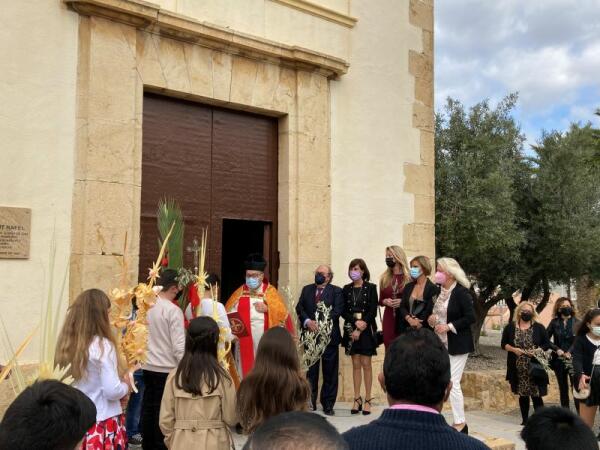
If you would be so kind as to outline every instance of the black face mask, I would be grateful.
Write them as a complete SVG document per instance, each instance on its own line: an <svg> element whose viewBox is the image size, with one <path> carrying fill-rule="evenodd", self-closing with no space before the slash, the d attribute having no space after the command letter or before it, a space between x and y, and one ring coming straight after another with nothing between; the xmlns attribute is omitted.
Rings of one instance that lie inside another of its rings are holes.
<svg viewBox="0 0 600 450"><path fill-rule="evenodd" d="M395 266L396 265L396 261L391 257L386 257L385 260L386 265L391 268Z"/></svg>
<svg viewBox="0 0 600 450"><path fill-rule="evenodd" d="M531 312L525 311L520 314L521 321L528 322L532 320L533 316L533 315Z"/></svg>
<svg viewBox="0 0 600 450"><path fill-rule="evenodd" d="M322 274L320 273L316 273L315 276L315 284L320 285L321 285L326 282L326 277Z"/></svg>
<svg viewBox="0 0 600 450"><path fill-rule="evenodd" d="M564 316L571 316L573 312L573 309L570 307L563 307L559 309L560 314Z"/></svg>

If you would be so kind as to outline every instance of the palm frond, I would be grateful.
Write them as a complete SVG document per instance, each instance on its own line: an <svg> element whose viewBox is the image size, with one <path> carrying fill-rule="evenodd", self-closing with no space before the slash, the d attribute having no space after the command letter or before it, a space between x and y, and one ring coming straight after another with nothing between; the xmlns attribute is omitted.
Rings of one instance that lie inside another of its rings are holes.
<svg viewBox="0 0 600 450"><path fill-rule="evenodd" d="M183 251L184 229L185 229L183 215L181 209L175 200L171 198L160 199L158 204L157 221L158 229L160 237L160 243L164 242L171 226L173 229L167 248L168 260L168 268L177 270L183 266Z"/></svg>

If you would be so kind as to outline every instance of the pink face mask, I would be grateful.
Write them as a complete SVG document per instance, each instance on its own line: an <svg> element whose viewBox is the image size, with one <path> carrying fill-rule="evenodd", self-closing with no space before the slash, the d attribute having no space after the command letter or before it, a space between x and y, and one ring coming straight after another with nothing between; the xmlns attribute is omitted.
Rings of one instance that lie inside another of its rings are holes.
<svg viewBox="0 0 600 450"><path fill-rule="evenodd" d="M349 272L349 277L354 281L361 279L362 275L360 271L354 270Z"/></svg>
<svg viewBox="0 0 600 450"><path fill-rule="evenodd" d="M441 285L445 284L447 280L447 277L445 273L443 272L437 271L434 276L434 282Z"/></svg>

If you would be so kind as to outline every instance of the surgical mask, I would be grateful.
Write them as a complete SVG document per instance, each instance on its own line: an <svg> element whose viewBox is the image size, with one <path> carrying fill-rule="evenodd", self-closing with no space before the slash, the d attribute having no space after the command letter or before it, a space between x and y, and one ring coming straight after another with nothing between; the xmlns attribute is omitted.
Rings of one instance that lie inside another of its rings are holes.
<svg viewBox="0 0 600 450"><path fill-rule="evenodd" d="M525 321L523 322L528 322L532 320L533 316L533 315L531 312L527 311L523 311L520 315L521 320Z"/></svg>
<svg viewBox="0 0 600 450"><path fill-rule="evenodd" d="M594 335L600 337L600 326L594 326L590 328L592 329L591 330Z"/></svg>
<svg viewBox="0 0 600 450"><path fill-rule="evenodd" d="M442 285L446 283L447 281L447 275L443 272L437 271L434 276L434 280L436 284Z"/></svg>
<svg viewBox="0 0 600 450"><path fill-rule="evenodd" d="M420 268L418 267L411 267L410 270L410 276L414 279L416 279L420 277L422 273Z"/></svg>
<svg viewBox="0 0 600 450"><path fill-rule="evenodd" d="M253 290L257 289L260 285L260 283L259 279L252 277L246 277L246 284L249 288Z"/></svg>
<svg viewBox="0 0 600 450"><path fill-rule="evenodd" d="M559 309L560 314L564 316L571 316L573 311L571 307L563 307Z"/></svg>
<svg viewBox="0 0 600 450"><path fill-rule="evenodd" d="M353 271L349 271L349 277L354 281L356 281L362 278L362 275L360 271L356 270L351 270Z"/></svg>
<svg viewBox="0 0 600 450"><path fill-rule="evenodd" d="M315 276L315 284L320 285L324 284L326 280L326 276L320 273L316 273Z"/></svg>
<svg viewBox="0 0 600 450"><path fill-rule="evenodd" d="M396 261L391 257L387 257L385 258L385 262L387 266L387 267L391 268L395 266L396 265Z"/></svg>

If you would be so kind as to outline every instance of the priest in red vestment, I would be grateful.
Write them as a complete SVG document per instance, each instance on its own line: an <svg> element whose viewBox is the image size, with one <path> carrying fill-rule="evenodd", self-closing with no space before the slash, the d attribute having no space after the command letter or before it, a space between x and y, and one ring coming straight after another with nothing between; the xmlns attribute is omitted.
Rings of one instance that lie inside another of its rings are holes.
<svg viewBox="0 0 600 450"><path fill-rule="evenodd" d="M231 295L225 306L227 313L237 311L247 333L244 337L238 336L239 340L234 356L235 360L235 368L230 363L230 369L233 378L236 383L247 374L253 367L258 344L264 332L271 327L280 326L286 327L293 335L294 331L292 321L289 316L285 301L275 287L270 284L266 278L264 272L267 263L261 254L249 254L245 261L246 277L246 282Z"/></svg>

